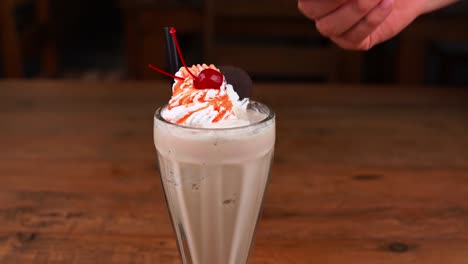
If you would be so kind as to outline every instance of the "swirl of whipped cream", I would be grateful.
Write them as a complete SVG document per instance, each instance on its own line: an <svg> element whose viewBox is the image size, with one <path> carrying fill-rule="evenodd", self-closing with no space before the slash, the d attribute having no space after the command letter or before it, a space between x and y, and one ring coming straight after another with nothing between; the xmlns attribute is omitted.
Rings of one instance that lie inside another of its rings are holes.
<svg viewBox="0 0 468 264"><path fill-rule="evenodd" d="M175 75L184 78L184 80L175 79L172 89L172 96L167 107L162 113L162 117L168 121L174 123L181 125L197 127L207 126L229 120L237 120L246 115L248 99L239 100L239 96L234 90L232 85L226 83L226 80L224 79L220 89L197 89L194 87L193 78L183 66ZM191 66L190 70L196 77L202 70L210 68L219 71L214 65L198 65Z"/></svg>

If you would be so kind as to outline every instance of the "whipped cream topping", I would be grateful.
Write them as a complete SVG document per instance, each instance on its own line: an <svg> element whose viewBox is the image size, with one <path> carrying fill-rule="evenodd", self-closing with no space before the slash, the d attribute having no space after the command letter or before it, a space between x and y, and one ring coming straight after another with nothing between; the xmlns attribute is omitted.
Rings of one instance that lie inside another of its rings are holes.
<svg viewBox="0 0 468 264"><path fill-rule="evenodd" d="M193 78L183 66L175 75L184 79L182 80L176 78L172 88L172 96L167 107L162 113L162 117L169 122L187 126L198 127L213 127L236 126L248 124L247 117L247 106L250 100L246 99L240 100L238 95L230 84L227 84L225 78L219 89L198 89L194 87ZM219 71L214 65L198 65L191 66L190 70L196 77L202 70L210 68Z"/></svg>

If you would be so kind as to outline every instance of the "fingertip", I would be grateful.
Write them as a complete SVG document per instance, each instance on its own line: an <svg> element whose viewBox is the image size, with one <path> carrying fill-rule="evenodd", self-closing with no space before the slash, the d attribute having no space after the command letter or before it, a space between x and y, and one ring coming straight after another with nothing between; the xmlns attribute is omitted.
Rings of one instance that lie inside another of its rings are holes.
<svg viewBox="0 0 468 264"><path fill-rule="evenodd" d="M306 0L298 0L297 3L297 7L300 13L301 13L306 17L312 20L315 20L315 18L313 14L313 8L311 5L311 3Z"/></svg>
<svg viewBox="0 0 468 264"><path fill-rule="evenodd" d="M302 12L304 8L304 4L303 0L298 0L297 2L297 6L298 10Z"/></svg>
<svg viewBox="0 0 468 264"><path fill-rule="evenodd" d="M337 35L339 35L334 32L334 25L328 21L324 19L320 19L315 22L315 24L316 28L319 33L326 37L332 38L333 37Z"/></svg>
<svg viewBox="0 0 468 264"><path fill-rule="evenodd" d="M367 51L369 50L377 44L373 42L371 35L363 40L359 42L354 42L342 37L335 38L331 38L332 41L337 45L342 48L346 50L359 51Z"/></svg>

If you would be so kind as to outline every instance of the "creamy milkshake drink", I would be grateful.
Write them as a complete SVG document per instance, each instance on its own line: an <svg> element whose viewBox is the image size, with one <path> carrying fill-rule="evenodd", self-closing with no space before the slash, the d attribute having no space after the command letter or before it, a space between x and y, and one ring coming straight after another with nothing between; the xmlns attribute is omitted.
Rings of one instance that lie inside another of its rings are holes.
<svg viewBox="0 0 468 264"><path fill-rule="evenodd" d="M275 116L270 108L260 103L246 99L240 100L233 87L222 78L219 87L197 87L197 78L208 71L215 71L222 76L214 65L196 65L189 68L181 68L176 74L172 97L167 105L157 110L154 117L154 140L158 156L160 174L168 207L183 263L208 264L243 264L247 262L269 177L275 139Z"/></svg>

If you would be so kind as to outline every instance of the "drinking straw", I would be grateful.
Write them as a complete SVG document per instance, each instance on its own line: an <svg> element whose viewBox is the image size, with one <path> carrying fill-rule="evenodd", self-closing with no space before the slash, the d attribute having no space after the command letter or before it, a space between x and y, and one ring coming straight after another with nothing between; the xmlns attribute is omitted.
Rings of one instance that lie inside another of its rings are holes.
<svg viewBox="0 0 468 264"><path fill-rule="evenodd" d="M166 45L166 49L167 59L169 66L169 72L171 73L175 73L179 70L180 66L180 61L178 57L175 43L170 33L170 28L172 27L164 27L164 33Z"/></svg>

